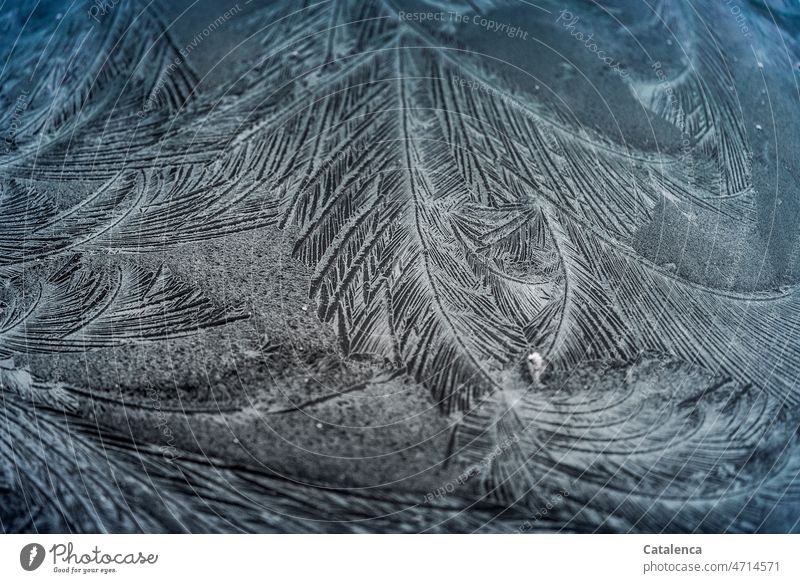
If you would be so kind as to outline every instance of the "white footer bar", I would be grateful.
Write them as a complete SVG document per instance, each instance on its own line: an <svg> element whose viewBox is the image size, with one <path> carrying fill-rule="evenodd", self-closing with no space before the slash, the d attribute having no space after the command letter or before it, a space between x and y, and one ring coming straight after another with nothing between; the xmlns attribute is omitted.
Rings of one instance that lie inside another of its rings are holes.
<svg viewBox="0 0 800 583"><path fill-rule="evenodd" d="M434 581L438 582L597 581L800 581L800 537L788 535L555 535L62 535L0 535L0 582L35 581L106 581L110 582L201 581L310 581L354 583Z"/></svg>

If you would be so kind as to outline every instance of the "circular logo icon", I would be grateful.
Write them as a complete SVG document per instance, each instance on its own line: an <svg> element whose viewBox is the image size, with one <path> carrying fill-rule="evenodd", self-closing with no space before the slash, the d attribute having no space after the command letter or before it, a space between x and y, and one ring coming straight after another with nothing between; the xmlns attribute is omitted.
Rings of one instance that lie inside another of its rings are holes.
<svg viewBox="0 0 800 583"><path fill-rule="evenodd" d="M30 543L23 547L20 553L20 563L23 569L27 571L33 571L40 567L45 558L45 550L43 546L37 543Z"/></svg>

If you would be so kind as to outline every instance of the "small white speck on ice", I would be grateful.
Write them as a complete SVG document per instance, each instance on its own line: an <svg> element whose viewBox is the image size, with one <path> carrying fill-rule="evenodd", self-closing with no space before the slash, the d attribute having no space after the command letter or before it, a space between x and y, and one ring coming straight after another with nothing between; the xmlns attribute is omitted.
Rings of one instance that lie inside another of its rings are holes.
<svg viewBox="0 0 800 583"><path fill-rule="evenodd" d="M541 377L545 367L544 358L537 352L533 352L528 355L527 359L528 371L535 385L539 385Z"/></svg>
<svg viewBox="0 0 800 583"><path fill-rule="evenodd" d="M528 355L528 360L534 364L534 366L541 366L543 363L543 359L539 353L537 352L533 352Z"/></svg>

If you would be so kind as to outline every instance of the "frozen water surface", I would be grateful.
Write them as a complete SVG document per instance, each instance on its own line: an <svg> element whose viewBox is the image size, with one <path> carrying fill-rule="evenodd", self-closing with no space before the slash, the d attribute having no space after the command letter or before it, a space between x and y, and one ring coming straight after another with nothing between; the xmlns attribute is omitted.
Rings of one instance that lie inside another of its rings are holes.
<svg viewBox="0 0 800 583"><path fill-rule="evenodd" d="M7 532L411 532L420 531L785 532L799 529L800 213L797 118L800 13L787 2L524 2L518 1L130 2L86 4L15 2L0 8L0 395L0 528Z"/></svg>

